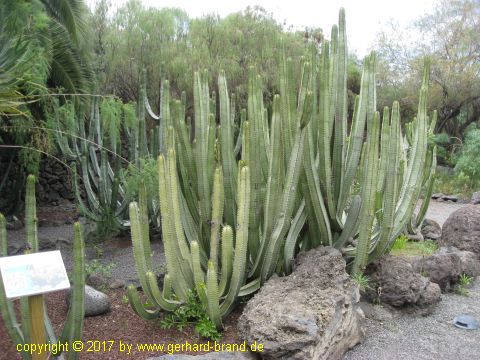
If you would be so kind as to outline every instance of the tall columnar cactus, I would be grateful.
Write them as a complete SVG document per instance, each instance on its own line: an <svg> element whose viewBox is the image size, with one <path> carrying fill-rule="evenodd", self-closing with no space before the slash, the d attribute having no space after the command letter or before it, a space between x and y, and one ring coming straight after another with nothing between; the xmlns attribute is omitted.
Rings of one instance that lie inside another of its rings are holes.
<svg viewBox="0 0 480 360"><path fill-rule="evenodd" d="M166 158L161 154L158 159L159 175L159 189L162 219L162 229L167 267L167 272L164 279L163 291L159 290L157 280L152 267L148 226L144 226L146 213L145 190L141 190L140 203L130 203L130 217L135 260L142 288L156 308L152 310L144 307L140 301L135 286L129 286L128 293L132 305L137 314L146 318L156 317L160 309L172 311L188 298L190 291L195 289L213 321L219 326L221 317L231 311L234 302L241 291L245 281L247 260L248 232L250 189L248 167L239 162L239 189L237 215L238 221L235 231L229 226L222 227L221 242L215 242L210 252L217 254L221 244L222 260L221 279L217 281L218 264L210 257L206 275L202 267L202 258L207 257L197 241L187 242L180 209L180 200L175 151L170 147ZM219 167L215 172L212 219L221 205L222 177ZM220 236L220 227L212 224L211 237Z"/></svg>
<svg viewBox="0 0 480 360"><path fill-rule="evenodd" d="M166 153L159 156L160 203L167 272L163 293L159 290L151 268L148 230L141 220L145 213L142 197L139 206L134 202L130 207L130 216L137 268L144 290L156 306L153 310L142 307L135 289L130 287L129 292L134 308L140 315L150 318L158 315L160 309L171 310L187 299L189 291L195 291L218 327L222 317L230 311L236 297L254 292L275 272L282 274L290 272L295 255L300 251L323 245L332 245L342 250L354 272L361 272L368 263L389 250L395 238L407 228L423 185L429 188L431 179L427 173L434 165L434 149L427 147L429 121L425 112L428 80L428 61L424 75L417 118L410 124L406 139L402 135L399 105L395 101L391 113L387 107L381 116L376 107L375 72L375 54L367 56L364 63L360 93L357 97L350 128L347 111L347 58L345 16L342 8L338 26L332 27L331 42L324 41L320 54L316 49L302 59L300 79L294 79L293 62L283 57L280 63L280 94L273 97L270 120L264 105L261 79L251 68L248 81L248 108L240 113L241 131L235 140L235 108L228 92L224 73L220 71L218 80L219 124L217 128L214 112L216 97L209 92L206 73L196 73L194 84L194 140L190 141L188 124L185 120L185 101L164 101L162 110L171 125L166 130L164 141Z"/></svg>
<svg viewBox="0 0 480 360"><path fill-rule="evenodd" d="M353 272L362 271L366 264L390 249L394 240L406 227L411 218L422 187L425 183L433 163L432 156L434 149L427 150L427 142L429 122L426 111L426 102L428 82L428 61L425 67L417 119L412 122L410 141L403 140L400 123L399 103L394 102L391 117L388 109L384 109L383 116L376 110L375 70L375 55L371 54L365 59L360 92L356 98L351 128L348 132L347 112L346 61L347 54L346 41L345 14L342 8L339 19L339 25L332 28L331 41L323 43L318 66L319 85L318 104L311 122L307 127L308 138L304 160L304 182L301 188L304 196L308 231L305 241L301 243L303 250L321 244L341 248L349 259L353 260ZM358 194L354 190L354 183L361 185Z"/></svg>
<svg viewBox="0 0 480 360"><path fill-rule="evenodd" d="M73 341L80 340L83 328L84 308L84 292L85 278L84 249L83 232L80 223L75 223L74 228L74 241L73 245L74 261L73 282L71 302L66 321L59 339L57 339L52 325L46 311L45 310L44 317L45 326L47 337L47 341L52 344L58 341L62 343L68 342L70 345ZM27 344L31 343L30 329L31 319L28 303L28 299L24 297L20 299L21 307L21 324L17 321L17 316L14 310L13 301L6 298L5 292L2 281L0 281L0 311L3 322L6 326L7 332L15 344ZM33 253L38 251L37 225L35 195L35 177L31 174L27 180L26 203L26 221L27 243ZM0 256L7 256L7 250L8 246L5 217L0 213ZM67 359L78 359L79 353L74 351L70 351L65 354ZM31 355L27 352L21 352L22 359L31 359ZM52 358L63 356L59 353L57 354L51 354Z"/></svg>
<svg viewBox="0 0 480 360"><path fill-rule="evenodd" d="M143 69L139 91L139 100L136 111L128 104L124 105L113 99L102 99L94 95L90 102L90 111L87 117L88 125L85 129L85 117L82 109L76 110L73 104L64 105L63 111L58 112L54 126L57 143L63 155L76 162L74 178L74 183L77 200L82 214L99 224L106 221L111 223L106 226L115 229L120 229L128 226L128 205L133 198L126 190L124 179L121 175L122 165L130 164L138 169L142 167L142 159L155 157L164 152L165 130L169 123L168 106L159 117L153 113L146 96L146 73ZM159 206L157 199L153 199L149 204L149 213L151 222L157 225ZM145 108L150 117L155 121L159 121L159 125L154 127L150 132L150 142L147 142L147 127ZM162 92L162 104L169 101L169 93L168 82L165 82ZM122 138L128 142L128 153L123 158L121 142ZM86 197L85 202L81 195L79 178L81 178Z"/></svg>

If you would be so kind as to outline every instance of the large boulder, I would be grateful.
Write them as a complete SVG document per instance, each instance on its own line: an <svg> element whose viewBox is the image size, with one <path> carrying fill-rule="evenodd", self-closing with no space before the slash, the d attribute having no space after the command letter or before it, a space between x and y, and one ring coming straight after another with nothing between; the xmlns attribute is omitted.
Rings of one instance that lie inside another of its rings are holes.
<svg viewBox="0 0 480 360"><path fill-rule="evenodd" d="M364 333L361 325L364 317L359 305L359 289L345 271L345 262L340 252L332 247L320 247L299 255L295 262L294 270L291 275L284 277L273 276L248 303L239 319L238 328L240 338L250 344L263 344L264 348L260 354L263 359L340 359L345 352L362 340Z"/></svg>
<svg viewBox="0 0 480 360"><path fill-rule="evenodd" d="M480 275L480 265L474 253L467 251L462 251L454 247L442 247L429 257L418 257L411 263L417 272L429 277L431 281L439 285L442 290L447 291L452 291L461 274L464 274L473 277Z"/></svg>
<svg viewBox="0 0 480 360"><path fill-rule="evenodd" d="M422 224L421 228L421 232L423 236L424 239L437 240L441 237L442 231L441 227L440 226L436 221L429 219L425 219Z"/></svg>
<svg viewBox="0 0 480 360"><path fill-rule="evenodd" d="M85 285L85 300L84 304L85 312L85 317L92 316L96 316L104 314L110 311L110 300L106 294L95 289L90 286ZM66 302L68 307L70 306L71 290L72 289L68 289L66 296Z"/></svg>
<svg viewBox="0 0 480 360"><path fill-rule="evenodd" d="M461 250L474 252L480 259L480 206L468 205L457 210L450 215L443 225L442 231L442 235L438 242L440 246L453 246Z"/></svg>
<svg viewBox="0 0 480 360"><path fill-rule="evenodd" d="M438 285L430 282L428 278L424 277L417 273L411 263L401 257L387 255L374 262L368 266L365 273L370 278L370 285L366 290L367 297L374 302L386 304L424 315L429 313L433 310L433 306L440 300L440 289Z"/></svg>

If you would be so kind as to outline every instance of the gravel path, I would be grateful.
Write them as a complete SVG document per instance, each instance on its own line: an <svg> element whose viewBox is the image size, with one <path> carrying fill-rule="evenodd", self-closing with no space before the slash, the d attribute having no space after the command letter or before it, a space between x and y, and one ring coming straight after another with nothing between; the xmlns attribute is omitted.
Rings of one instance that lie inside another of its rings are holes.
<svg viewBox="0 0 480 360"><path fill-rule="evenodd" d="M382 320L366 319L366 337L363 343L355 347L345 355L344 360L453 360L480 359L480 330L466 330L455 327L452 323L453 317L463 314L471 315L480 321L480 281L478 278L469 290L469 296L463 296L455 294L442 294L442 300L437 306L432 315L424 317L403 316L396 318L389 319L384 316ZM377 310L384 311L383 307Z"/></svg>
<svg viewBox="0 0 480 360"><path fill-rule="evenodd" d="M450 214L456 210L467 205L468 204L462 204L450 202L431 200L428 208L426 217L435 221L436 221L441 227Z"/></svg>
<svg viewBox="0 0 480 360"><path fill-rule="evenodd" d="M374 316L366 319L366 336L364 342L350 350L345 356L343 360L449 360L480 359L480 330L465 330L457 328L452 324L453 319L460 314L468 314L473 316L480 322L480 279L477 279L469 290L469 296L463 296L452 293L442 295L442 300L437 306L432 315L424 317L417 317L405 315L394 317L381 306L375 306ZM427 217L438 222L441 227L451 213L465 205L448 202L440 202L432 200L427 213Z"/></svg>

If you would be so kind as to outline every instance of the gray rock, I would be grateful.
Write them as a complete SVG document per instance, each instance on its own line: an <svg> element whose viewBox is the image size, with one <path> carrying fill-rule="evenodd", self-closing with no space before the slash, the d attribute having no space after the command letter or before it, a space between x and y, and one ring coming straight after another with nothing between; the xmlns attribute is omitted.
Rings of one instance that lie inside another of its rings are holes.
<svg viewBox="0 0 480 360"><path fill-rule="evenodd" d="M439 250L430 256L422 258L417 258L412 264L416 271L429 277L431 282L438 284L443 291L452 291L461 274L465 274L472 277L480 276L480 263L478 262L474 253L467 251L462 251L454 247L441 247Z"/></svg>
<svg viewBox="0 0 480 360"><path fill-rule="evenodd" d="M444 197L445 195L442 193L433 193L431 196L431 198L437 200L435 199L440 199Z"/></svg>
<svg viewBox="0 0 480 360"><path fill-rule="evenodd" d="M27 244L26 245L26 240L23 236L22 238L12 240L8 242L7 250L7 254L10 256L23 254Z"/></svg>
<svg viewBox="0 0 480 360"><path fill-rule="evenodd" d="M95 273L89 275L86 279L86 283L96 289L100 289L108 287L110 283L109 279L99 274Z"/></svg>
<svg viewBox="0 0 480 360"><path fill-rule="evenodd" d="M422 224L421 228L421 232L424 238L424 239L437 240L441 237L441 231L442 231L440 226L436 221L429 219L425 219Z"/></svg>
<svg viewBox="0 0 480 360"><path fill-rule="evenodd" d="M363 301L359 303L366 318L382 322L392 320L394 317L391 311L386 307L380 304L375 305L368 302Z"/></svg>
<svg viewBox="0 0 480 360"><path fill-rule="evenodd" d="M441 299L441 290L439 285L433 282L429 282L427 286L417 302L415 311L414 311L417 315L421 315L423 316L431 314L435 307L431 305L438 303Z"/></svg>
<svg viewBox="0 0 480 360"><path fill-rule="evenodd" d="M125 285L124 281L118 280L114 280L109 284L109 288L112 289L117 289L125 287Z"/></svg>
<svg viewBox="0 0 480 360"><path fill-rule="evenodd" d="M442 230L442 235L438 242L440 246L453 246L461 250L470 251L476 254L480 259L480 206L468 205L457 210L450 215L443 225Z"/></svg>
<svg viewBox="0 0 480 360"><path fill-rule="evenodd" d="M480 191L476 192L475 191L472 195L471 200L471 204L478 205L476 204L480 204Z"/></svg>
<svg viewBox="0 0 480 360"><path fill-rule="evenodd" d="M218 352L212 352L200 355L186 355L182 354L174 355L165 355L157 357L148 358L147 360L188 360L192 359L211 360L252 360L257 358L250 352L233 352L222 351Z"/></svg>
<svg viewBox="0 0 480 360"><path fill-rule="evenodd" d="M413 234L407 234L408 239L411 241L416 242L420 242L424 241L424 238L421 232L419 230L417 233Z"/></svg>
<svg viewBox="0 0 480 360"><path fill-rule="evenodd" d="M14 230L14 231L22 229L24 226L23 222L15 216L12 216L7 222L6 228L8 229L6 230Z"/></svg>
<svg viewBox="0 0 480 360"><path fill-rule="evenodd" d="M440 291L435 298L433 288L428 289L430 281L416 272L413 266L407 261L401 257L387 255L374 262L368 266L365 273L370 279L371 286L365 290L367 295L373 301L398 307L402 307L409 311L428 313L433 306L440 300Z"/></svg>
<svg viewBox="0 0 480 360"><path fill-rule="evenodd" d="M453 195L445 195L444 197L443 195L443 200L447 201L458 202L459 198L457 196Z"/></svg>
<svg viewBox="0 0 480 360"><path fill-rule="evenodd" d="M248 352L232 352L223 351L219 352L212 352L200 355L187 355L183 354L173 355L164 355L159 357L149 358L146 360L186 360L193 359L216 360L252 360L257 358L252 353Z"/></svg>
<svg viewBox="0 0 480 360"><path fill-rule="evenodd" d="M240 338L250 344L256 342L265 346L261 356L265 359L340 359L345 352L363 339L364 333L361 325L364 316L359 305L359 289L345 271L345 262L339 251L330 247L320 247L299 255L295 262L294 270L291 275L284 277L273 276L248 303L239 319L238 328Z"/></svg>
<svg viewBox="0 0 480 360"><path fill-rule="evenodd" d="M58 200L60 199L60 195L56 191L50 190L47 195L47 198L49 202L53 202Z"/></svg>
<svg viewBox="0 0 480 360"><path fill-rule="evenodd" d="M95 316L104 314L110 311L110 301L107 295L97 290L90 286L85 285L85 317L91 316ZM67 308L70 305L71 289L68 289L66 294L66 298Z"/></svg>
<svg viewBox="0 0 480 360"><path fill-rule="evenodd" d="M55 249L56 247L57 239L55 239L51 237L39 237L38 241L40 251L41 250L46 250Z"/></svg>

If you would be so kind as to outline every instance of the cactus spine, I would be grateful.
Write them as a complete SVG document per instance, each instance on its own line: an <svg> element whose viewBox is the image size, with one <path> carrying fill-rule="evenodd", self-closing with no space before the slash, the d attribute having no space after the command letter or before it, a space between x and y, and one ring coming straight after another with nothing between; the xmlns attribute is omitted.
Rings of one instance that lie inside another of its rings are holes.
<svg viewBox="0 0 480 360"><path fill-rule="evenodd" d="M80 340L83 327L84 310L85 260L84 250L83 231L80 223L74 223L74 241L73 245L74 261L73 284L71 302L66 321L59 340L62 343L66 342L71 343L76 340ZM0 312L8 333L12 340L16 344L28 344L30 341L30 315L27 307L23 304L26 298L21 299L21 303L22 321L20 326L13 307L13 301L6 298L2 280L0 282ZM29 175L27 179L26 204L26 214L27 240L33 252L38 251L36 210L35 197L35 176ZM8 244L6 228L6 221L4 216L0 213L0 256L7 256L7 250ZM57 341L54 330L45 310L44 319L48 343L57 343ZM78 359L79 352L69 351L66 355L67 360L73 360ZM31 355L25 352L21 352L22 359L31 359ZM62 354L52 354L50 355L56 357Z"/></svg>

